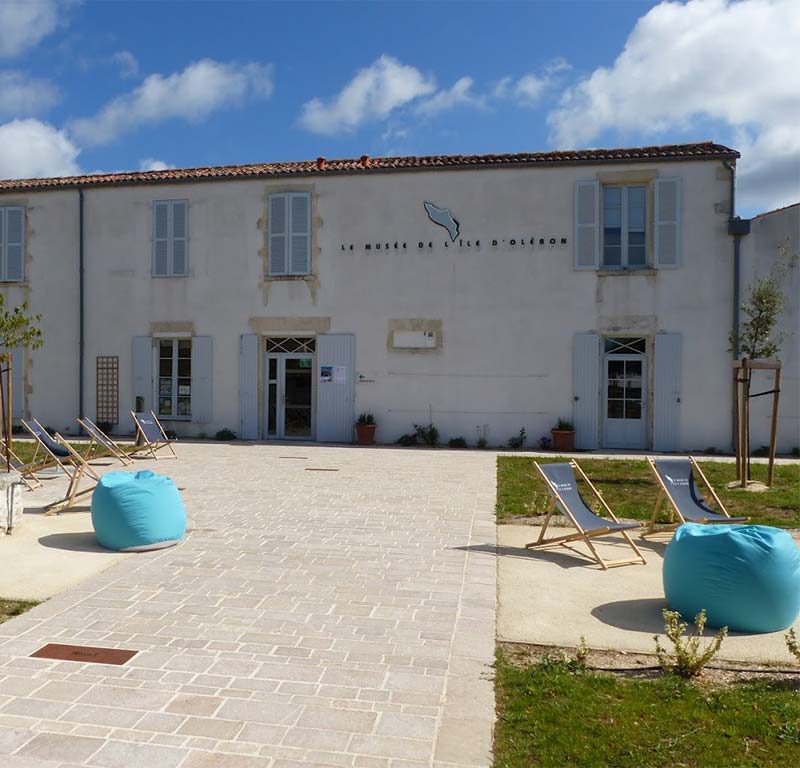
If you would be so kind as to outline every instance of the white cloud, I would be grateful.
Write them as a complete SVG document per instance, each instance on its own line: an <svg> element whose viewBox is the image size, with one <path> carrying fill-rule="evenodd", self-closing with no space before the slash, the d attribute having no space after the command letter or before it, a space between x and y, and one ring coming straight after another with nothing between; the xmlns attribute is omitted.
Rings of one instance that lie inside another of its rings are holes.
<svg viewBox="0 0 800 768"><path fill-rule="evenodd" d="M56 0L0 0L0 57L13 57L36 45L56 28L61 3Z"/></svg>
<svg viewBox="0 0 800 768"><path fill-rule="evenodd" d="M167 163L159 159L148 157L140 161L139 168L140 171L157 171L173 169L177 166L175 166Z"/></svg>
<svg viewBox="0 0 800 768"><path fill-rule="evenodd" d="M57 88L47 80L30 78L20 71L0 71L0 115L17 116L23 115L28 116L39 113L51 107L59 101L59 93Z"/></svg>
<svg viewBox="0 0 800 768"><path fill-rule="evenodd" d="M640 18L613 66L599 68L564 93L560 106L548 116L552 143L561 146L585 146L605 131L653 136L677 129L685 131L698 121L717 123L746 137L740 162L742 197L766 207L798 199L798 148L797 127L800 123L800 89L798 85L798 41L800 37L800 4L795 0L693 0L685 4L664 1Z"/></svg>
<svg viewBox="0 0 800 768"><path fill-rule="evenodd" d="M112 59L120 68L120 76L124 78L132 78L139 76L139 64L137 58L130 51L122 50L113 54Z"/></svg>
<svg viewBox="0 0 800 768"><path fill-rule="evenodd" d="M436 85L413 66L404 65L390 56L383 55L369 66L360 70L338 94L327 102L317 97L304 104L300 123L307 129L315 133L330 135L352 131L366 121L386 118L395 110L408 104L414 100L433 93Z"/></svg>
<svg viewBox="0 0 800 768"><path fill-rule="evenodd" d="M493 90L494 97L501 99L511 99L519 105L528 107L536 105L546 93L558 84L560 74L571 69L571 65L564 59L560 57L553 60L546 65L540 74L531 73L524 75L515 81L512 77L505 77L496 84Z"/></svg>
<svg viewBox="0 0 800 768"><path fill-rule="evenodd" d="M417 113L429 116L460 106L465 106L481 108L485 106L485 97L472 92L473 80L469 77L462 77L449 89L439 91L432 96L419 103L416 108Z"/></svg>
<svg viewBox="0 0 800 768"><path fill-rule="evenodd" d="M142 84L130 92L114 99L94 116L75 120L69 126L71 131L81 143L98 144L110 142L120 135L146 123L155 123L169 119L201 120L217 110L236 106L251 98L269 98L273 88L270 66L255 63L229 64L206 59L191 64L182 71L167 76L156 74L147 77Z"/></svg>
<svg viewBox="0 0 800 768"><path fill-rule="evenodd" d="M79 150L63 132L46 123L33 119L11 121L0 126L0 178L23 178L74 175L81 172L76 162Z"/></svg>

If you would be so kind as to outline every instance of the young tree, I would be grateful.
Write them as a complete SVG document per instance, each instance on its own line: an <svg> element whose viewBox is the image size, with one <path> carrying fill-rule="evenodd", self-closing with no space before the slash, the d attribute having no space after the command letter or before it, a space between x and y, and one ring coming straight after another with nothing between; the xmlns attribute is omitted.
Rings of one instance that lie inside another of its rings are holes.
<svg viewBox="0 0 800 768"><path fill-rule="evenodd" d="M788 301L782 286L787 276L797 263L799 254L791 254L788 239L779 246L779 255L776 262L767 274L750 285L741 308L744 317L738 335L735 328L730 335L729 340L738 357L746 357L751 360L776 357L787 334L775 330L778 320Z"/></svg>
<svg viewBox="0 0 800 768"><path fill-rule="evenodd" d="M0 395L4 406L2 410L2 433L4 437L7 471L10 471L11 421L11 383L12 350L19 347L31 349L39 348L44 341L40 325L42 319L40 314L29 315L27 301L11 310L5 307L5 297L0 293L0 347L3 351L0 355L3 370L7 371L6 378L7 386L4 386L2 376L0 376Z"/></svg>

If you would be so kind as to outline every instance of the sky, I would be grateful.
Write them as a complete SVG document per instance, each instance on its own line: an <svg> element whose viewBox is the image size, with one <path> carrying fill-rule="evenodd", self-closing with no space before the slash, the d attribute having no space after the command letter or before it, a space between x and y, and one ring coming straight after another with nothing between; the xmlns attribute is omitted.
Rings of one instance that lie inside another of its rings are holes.
<svg viewBox="0 0 800 768"><path fill-rule="evenodd" d="M0 179L288 160L395 155L528 152L593 147L616 147L712 140L740 150L737 211L745 216L800 201L800 0L691 0L687 2L607 2L603 0L544 2L159 2L92 2L76 0L0 0Z"/></svg>

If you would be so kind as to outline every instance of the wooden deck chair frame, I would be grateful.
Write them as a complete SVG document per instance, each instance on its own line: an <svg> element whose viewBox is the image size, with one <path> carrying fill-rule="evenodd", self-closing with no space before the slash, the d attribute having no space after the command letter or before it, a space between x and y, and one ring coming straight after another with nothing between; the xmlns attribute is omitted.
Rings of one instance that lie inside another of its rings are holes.
<svg viewBox="0 0 800 768"><path fill-rule="evenodd" d="M137 445L133 453L148 452L152 458L158 460L157 451L165 447L169 448L171 455L166 458L178 458L172 446L175 441L168 438L163 427L152 409L150 414L161 435L163 440L155 442L151 442L147 437L134 411L130 412L137 429L137 444L140 437L142 441L142 445Z"/></svg>
<svg viewBox="0 0 800 768"><path fill-rule="evenodd" d="M36 470L44 468L46 465L34 462L23 462L21 458L9 447L9 456L18 466L12 466L13 470L18 472L23 483L29 490L33 490L44 485L37 475ZM0 454L5 457L6 446L4 441L0 438Z"/></svg>
<svg viewBox="0 0 800 768"><path fill-rule="evenodd" d="M641 534L643 538L652 535L669 532L673 532L681 525L687 522L662 479L657 469L655 458L648 456L647 461L659 485L659 493L654 508L652 516L646 531ZM731 517L718 495L693 456L688 456L689 461L696 478L700 479L707 489L721 513L727 518ZM671 519L678 518L679 522L657 525L656 521L665 501L669 503ZM707 520L709 521L699 521L703 524L725 524L725 521Z"/></svg>
<svg viewBox="0 0 800 768"><path fill-rule="evenodd" d="M644 557L626 530L616 531L609 527L587 531L578 524L556 488L552 485L542 470L538 462L534 461L534 465L548 489L551 499L538 539L534 542L525 545L527 549L554 546L564 546L573 541L584 541L594 558L603 570L631 564L647 564ZM619 532L632 550L636 553L636 557L613 560L604 560L591 541L593 538ZM546 531L552 516L556 509L556 504L576 529L575 533L548 539L545 538ZM585 482L613 522L620 523L600 493L576 461L572 460L569 463Z"/></svg>
<svg viewBox="0 0 800 768"><path fill-rule="evenodd" d="M93 422L87 418L78 418L77 421L90 437L90 443L85 460L89 463L93 458L97 458L99 451L104 450L124 466L134 463L133 461L123 449L107 435ZM96 439L98 434L102 436L103 441Z"/></svg>
<svg viewBox="0 0 800 768"><path fill-rule="evenodd" d="M37 443L37 453L40 447L52 461L47 463L59 466L70 481L64 498L45 506L45 514L54 514L74 504L77 499L94 489L93 486L80 492L79 487L81 479L87 474L97 482L101 478L76 450L62 437L57 432L54 438L69 453L69 457L60 457L53 453L49 448L33 431L28 423L22 420L23 425L34 437ZM35 419L30 420L40 431L45 431L39 422Z"/></svg>

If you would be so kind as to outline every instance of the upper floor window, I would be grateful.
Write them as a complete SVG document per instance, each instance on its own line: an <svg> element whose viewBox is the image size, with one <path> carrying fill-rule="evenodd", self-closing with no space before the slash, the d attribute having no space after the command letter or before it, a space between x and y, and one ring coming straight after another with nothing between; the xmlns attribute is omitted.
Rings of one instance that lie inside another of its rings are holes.
<svg viewBox="0 0 800 768"><path fill-rule="evenodd" d="M311 274L311 193L288 192L271 194L269 200L268 276L290 276Z"/></svg>
<svg viewBox="0 0 800 768"><path fill-rule="evenodd" d="M188 202L184 200L167 200L153 202L153 256L152 275L160 277L183 276L188 274Z"/></svg>
<svg viewBox="0 0 800 768"><path fill-rule="evenodd" d="M682 214L682 187L680 178L655 177L649 182L601 185L599 180L578 181L575 186L574 207L575 240L574 251L574 265L576 269L636 270L648 267L659 268L674 268L680 266L682 242L681 222Z"/></svg>
<svg viewBox="0 0 800 768"><path fill-rule="evenodd" d="M602 229L603 234L602 257L602 266L611 268L620 267L639 268L647 266L647 229L648 213L647 199L648 187L638 186L603 186Z"/></svg>
<svg viewBox="0 0 800 768"><path fill-rule="evenodd" d="M160 338L158 342L158 415L162 417L191 417L192 389L192 342L191 338L172 339Z"/></svg>
<svg viewBox="0 0 800 768"><path fill-rule="evenodd" d="M0 207L0 282L21 282L24 278L25 222L25 209L21 207Z"/></svg>

